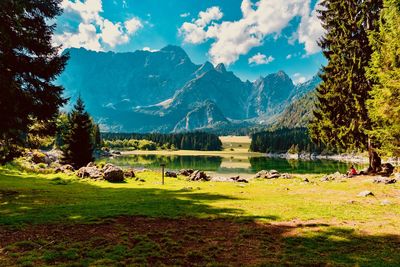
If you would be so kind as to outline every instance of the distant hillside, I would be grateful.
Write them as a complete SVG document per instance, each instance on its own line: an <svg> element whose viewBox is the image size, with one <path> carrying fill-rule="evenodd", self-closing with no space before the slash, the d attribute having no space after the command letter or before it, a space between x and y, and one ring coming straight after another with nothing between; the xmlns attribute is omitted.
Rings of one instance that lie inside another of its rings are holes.
<svg viewBox="0 0 400 267"><path fill-rule="evenodd" d="M70 59L65 70L57 81L65 87L65 95L71 98L71 105L80 93L84 100L88 110L102 126L103 130L131 132L177 132L199 130L220 131L224 132L250 126L271 123L277 123L278 119L272 122L270 118L277 118L304 95L315 88L314 80L302 85L295 86L289 76L282 71L262 77L254 82L240 80L233 72L227 71L223 64L214 67L211 63L207 62L201 65L194 64L182 48L175 46L168 46L156 52L136 51L131 53L95 52L82 49L71 49L64 51L70 54ZM290 123L284 121L278 123Z"/></svg>

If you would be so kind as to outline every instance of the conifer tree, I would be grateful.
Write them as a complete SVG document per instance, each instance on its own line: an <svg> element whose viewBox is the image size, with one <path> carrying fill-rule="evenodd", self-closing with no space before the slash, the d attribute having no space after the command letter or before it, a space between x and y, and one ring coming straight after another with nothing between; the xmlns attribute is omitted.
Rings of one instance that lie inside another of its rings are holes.
<svg viewBox="0 0 400 267"><path fill-rule="evenodd" d="M59 6L60 0L37 1L33 0L17 1L13 0L0 0L0 110L0 161L3 162L12 159L15 145L23 146L26 142L26 137L31 124L36 123L48 126L45 130L54 129L54 123L47 124L55 121L59 107L66 102L62 97L62 87L53 84L54 79L63 71L68 56L58 54L59 48L52 46L51 39L55 26L48 23L62 12Z"/></svg>
<svg viewBox="0 0 400 267"><path fill-rule="evenodd" d="M400 1L396 0L384 0L384 7L381 13L380 28L379 32L373 32L370 37L374 52L372 56L370 67L368 70L368 75L375 84L371 92L371 98L368 102L368 109L374 128L368 133L381 144L381 151L391 156L400 156Z"/></svg>
<svg viewBox="0 0 400 267"><path fill-rule="evenodd" d="M371 58L372 48L368 39L369 32L377 30L379 14L382 4L381 0L345 0L323 0L321 3L322 7L319 12L321 21L326 32L323 38L318 42L328 62L323 68L321 74L322 82L317 89L317 101L313 119L309 127L311 136L314 141L323 143L339 150L361 150L368 147L368 135L365 130L372 128L366 106L366 101L372 88L372 82L367 79L365 70Z"/></svg>
<svg viewBox="0 0 400 267"><path fill-rule="evenodd" d="M77 169L86 165L93 160L93 140L92 136L93 127L91 118L85 110L84 104L81 98L79 97L73 109L69 115L69 130L65 136L64 142L64 146L62 147L63 153L63 163L70 164Z"/></svg>
<svg viewBox="0 0 400 267"><path fill-rule="evenodd" d="M100 128L98 124L93 123L94 127L93 125L93 137L94 147L97 148L101 147L102 143Z"/></svg>

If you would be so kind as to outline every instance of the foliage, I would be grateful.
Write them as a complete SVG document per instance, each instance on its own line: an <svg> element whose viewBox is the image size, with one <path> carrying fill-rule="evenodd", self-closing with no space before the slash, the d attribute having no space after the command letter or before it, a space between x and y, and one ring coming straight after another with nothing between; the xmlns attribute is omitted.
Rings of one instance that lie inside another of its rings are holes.
<svg viewBox="0 0 400 267"><path fill-rule="evenodd" d="M62 146L63 154L63 162L67 164L71 164L76 169L86 165L93 160L93 129L92 120L88 113L85 111L85 107L83 102L81 98L79 97L74 107L74 108L68 116L69 128L64 138L64 145Z"/></svg>
<svg viewBox="0 0 400 267"><path fill-rule="evenodd" d="M321 142L329 146L341 149L353 149L366 148L368 136L365 131L371 127L365 103L368 98L373 84L367 79L365 69L371 58L372 48L368 40L369 32L376 30L378 25L379 12L382 4L382 0L360 0L352 1L330 0L321 1L322 8L319 12L326 33L319 43L328 62L323 68L320 76L323 81L317 88L317 102L313 120L309 126L312 139L317 142Z"/></svg>
<svg viewBox="0 0 400 267"><path fill-rule="evenodd" d="M309 136L307 128L296 128L292 129L284 128L276 130L270 130L262 132L255 133L251 135L252 142L251 140L250 150L254 152L271 153L279 153L294 152L292 153L306 152L310 153L315 152L320 153L324 148L324 146L319 146L313 143Z"/></svg>
<svg viewBox="0 0 400 267"><path fill-rule="evenodd" d="M374 124L374 128L368 133L382 143L381 152L385 153L391 156L400 156L400 38L400 4L398 0L384 0L384 7L381 13L380 28L380 32L372 32L370 39L374 51L369 69L368 70L369 77L375 84L371 92L371 98L368 102L368 108L369 114Z"/></svg>
<svg viewBox="0 0 400 267"><path fill-rule="evenodd" d="M160 149L162 148L155 143L155 142L143 139L144 140L128 139L124 139L122 140L118 139L116 140L105 140L104 142L104 146L107 147L119 149L140 150L153 150ZM163 147L164 149L168 149L168 147Z"/></svg>
<svg viewBox="0 0 400 267"><path fill-rule="evenodd" d="M52 84L54 80L62 71L68 58L68 55L59 55L59 49L52 46L51 39L55 26L49 24L61 11L59 6L60 0L41 1L29 0L24 1L2 0L0 4L0 85L0 162L9 160L16 155L12 153L20 146L26 145L26 136L31 126L36 122L49 127L40 130L47 132L54 130L53 123L59 107L66 102L61 96L63 87Z"/></svg>
<svg viewBox="0 0 400 267"><path fill-rule="evenodd" d="M112 141L113 140L128 140L132 139L137 140L146 140L151 141L157 144L157 146L167 148L173 149L173 148L185 150L203 150L201 151L213 150L217 151L222 150L222 143L217 135L211 133L199 132L193 132L189 133L178 133L170 134L150 133L146 134L126 133L103 133L102 136L106 144L106 140Z"/></svg>
<svg viewBox="0 0 400 267"><path fill-rule="evenodd" d="M100 129L99 125L93 122L92 121L93 127L93 134L92 132L93 138L93 143L95 148L100 148L102 145L102 140L101 136Z"/></svg>

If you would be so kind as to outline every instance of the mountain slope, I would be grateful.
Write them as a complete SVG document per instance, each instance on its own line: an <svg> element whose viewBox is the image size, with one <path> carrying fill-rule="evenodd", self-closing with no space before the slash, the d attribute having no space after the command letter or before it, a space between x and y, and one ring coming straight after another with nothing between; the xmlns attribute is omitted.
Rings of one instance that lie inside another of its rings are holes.
<svg viewBox="0 0 400 267"><path fill-rule="evenodd" d="M84 100L88 110L101 125L104 131L147 132L171 132L200 130L220 130L241 128L245 125L259 124L265 122L271 123L271 119L277 117L289 104L305 94L315 86L314 81L301 85L295 86L289 76L282 71L262 77L253 83L240 80L233 72L227 71L224 65L220 64L215 67L209 62L199 65L194 64L187 55L184 50L176 46L168 46L156 52L138 51L130 53L95 52L82 49L73 49L67 50L71 57L63 74L59 77L58 82L65 87L65 95L71 98L70 105L74 103L76 97L80 94Z"/></svg>

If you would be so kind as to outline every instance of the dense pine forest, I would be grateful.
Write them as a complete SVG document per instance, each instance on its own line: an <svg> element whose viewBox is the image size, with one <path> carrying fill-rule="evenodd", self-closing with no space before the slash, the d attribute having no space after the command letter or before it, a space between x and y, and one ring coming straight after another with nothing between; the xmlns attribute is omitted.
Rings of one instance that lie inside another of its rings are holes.
<svg viewBox="0 0 400 267"><path fill-rule="evenodd" d="M217 151L222 150L222 144L218 136L212 133L198 132L194 132L192 133L162 134L158 133L139 134L137 133L103 133L102 138L107 146L119 148L124 148L135 147L136 142L140 146L139 140L145 140L153 142L160 148L190 150L195 150L208 151L206 150ZM154 150L150 145L144 149L150 150Z"/></svg>
<svg viewBox="0 0 400 267"><path fill-rule="evenodd" d="M293 154L304 153L321 153L323 150L323 146L317 145L311 141L307 128L297 128L293 129L285 128L281 128L283 129L266 131L252 134L251 136L252 142L251 140L250 150L254 152L269 153L289 153Z"/></svg>

